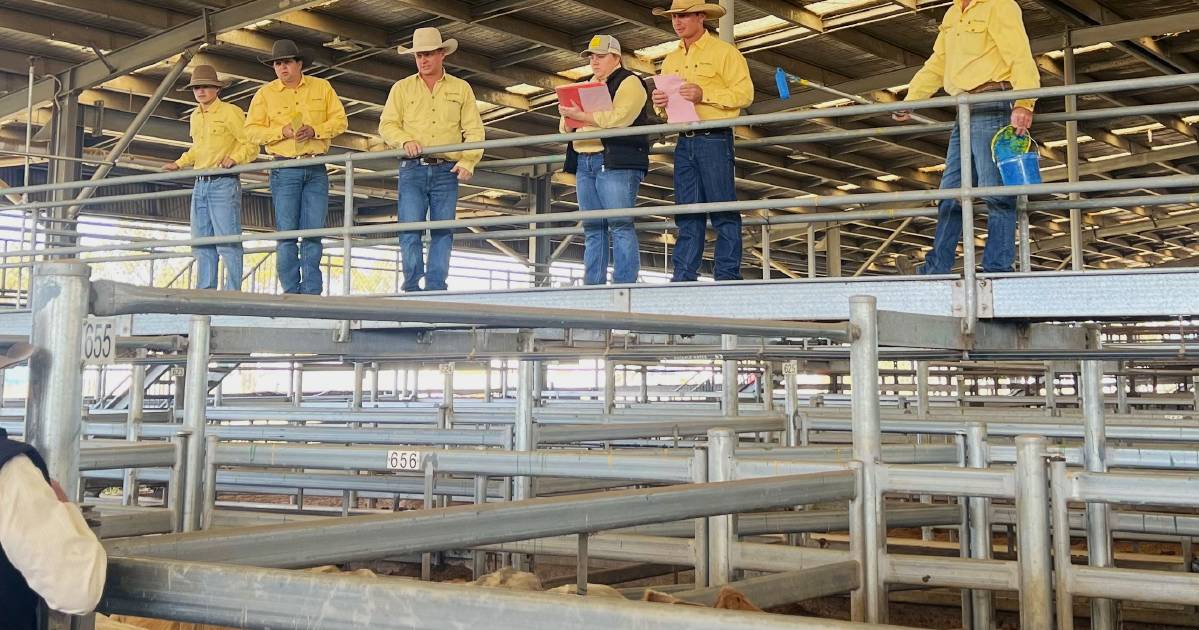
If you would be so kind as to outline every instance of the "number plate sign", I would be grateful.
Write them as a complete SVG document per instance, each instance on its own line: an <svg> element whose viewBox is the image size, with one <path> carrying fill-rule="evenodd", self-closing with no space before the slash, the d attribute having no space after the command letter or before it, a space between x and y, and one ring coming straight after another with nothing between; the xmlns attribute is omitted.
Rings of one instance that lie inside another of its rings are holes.
<svg viewBox="0 0 1199 630"><path fill-rule="evenodd" d="M90 317L83 323L82 338L82 351L84 363L90 365L109 365L114 363L117 352L116 343L118 337L127 334L122 325L128 322L122 318L104 318Z"/></svg>
<svg viewBox="0 0 1199 630"><path fill-rule="evenodd" d="M787 361L782 364L782 373L785 375L796 375L798 372L798 366L796 361Z"/></svg>
<svg viewBox="0 0 1199 630"><path fill-rule="evenodd" d="M416 451L389 450L387 456L387 467L389 470L404 471L417 471L422 470L422 460L421 453Z"/></svg>

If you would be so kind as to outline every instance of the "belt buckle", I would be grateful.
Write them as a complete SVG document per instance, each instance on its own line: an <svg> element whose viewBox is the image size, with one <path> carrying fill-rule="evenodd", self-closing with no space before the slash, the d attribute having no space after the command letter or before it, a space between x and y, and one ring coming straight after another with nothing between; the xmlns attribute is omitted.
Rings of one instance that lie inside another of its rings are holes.
<svg viewBox="0 0 1199 630"><path fill-rule="evenodd" d="M692 138L701 133L693 130L688 130L690 131L686 131L682 132L683 136L685 137Z"/></svg>

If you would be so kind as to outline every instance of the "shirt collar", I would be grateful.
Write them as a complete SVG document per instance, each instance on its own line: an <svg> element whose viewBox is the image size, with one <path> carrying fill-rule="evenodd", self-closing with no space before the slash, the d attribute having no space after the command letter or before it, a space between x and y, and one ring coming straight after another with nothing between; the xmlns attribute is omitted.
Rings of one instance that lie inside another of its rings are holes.
<svg viewBox="0 0 1199 630"><path fill-rule="evenodd" d="M284 83L279 79L277 79L273 82L273 86L276 92L282 92L286 87ZM299 83L295 89L299 89L305 86L307 76L302 74L301 79Z"/></svg>
<svg viewBox="0 0 1199 630"><path fill-rule="evenodd" d="M223 101L218 97L206 108L200 104L199 110L205 113L211 113L218 109L219 107L223 105Z"/></svg>

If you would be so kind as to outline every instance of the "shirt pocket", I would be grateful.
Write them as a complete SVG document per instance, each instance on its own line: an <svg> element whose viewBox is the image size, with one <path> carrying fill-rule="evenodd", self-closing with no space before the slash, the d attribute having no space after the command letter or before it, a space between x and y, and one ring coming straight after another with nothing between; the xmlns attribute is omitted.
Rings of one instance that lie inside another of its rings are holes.
<svg viewBox="0 0 1199 630"><path fill-rule="evenodd" d="M956 36L958 48L966 55L973 56L982 54L987 49L987 22L983 20L970 20L960 25L957 30Z"/></svg>
<svg viewBox="0 0 1199 630"><path fill-rule="evenodd" d="M698 80L701 80L710 84L716 81L719 74L719 65L712 61L698 61L694 66L693 71Z"/></svg>
<svg viewBox="0 0 1199 630"><path fill-rule="evenodd" d="M318 125L327 121L327 110L325 102L323 98L310 98L305 104L305 114L308 124L313 125Z"/></svg>
<svg viewBox="0 0 1199 630"><path fill-rule="evenodd" d="M447 93L444 97L441 102L435 104L436 110L434 118L444 124L450 127L455 128L459 127L461 120L461 112L466 96L460 93Z"/></svg>

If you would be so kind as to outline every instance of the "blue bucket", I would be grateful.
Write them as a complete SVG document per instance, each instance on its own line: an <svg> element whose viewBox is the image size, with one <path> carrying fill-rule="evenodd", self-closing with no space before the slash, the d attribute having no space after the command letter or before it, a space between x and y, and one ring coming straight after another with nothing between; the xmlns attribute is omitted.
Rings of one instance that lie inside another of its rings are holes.
<svg viewBox="0 0 1199 630"><path fill-rule="evenodd" d="M1030 138L1027 147L1017 150L1011 146L1016 143L1011 126L1001 129L994 137L992 143L993 160L999 169L1003 183L1007 186L1015 186L1042 183L1036 142ZM1000 157L1000 149L1004 155Z"/></svg>

